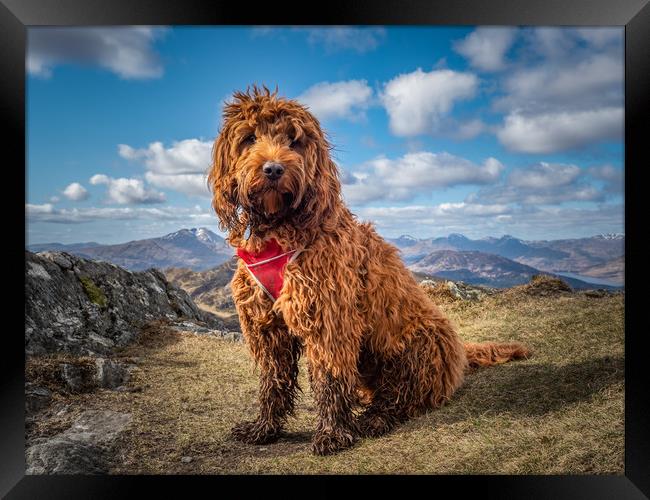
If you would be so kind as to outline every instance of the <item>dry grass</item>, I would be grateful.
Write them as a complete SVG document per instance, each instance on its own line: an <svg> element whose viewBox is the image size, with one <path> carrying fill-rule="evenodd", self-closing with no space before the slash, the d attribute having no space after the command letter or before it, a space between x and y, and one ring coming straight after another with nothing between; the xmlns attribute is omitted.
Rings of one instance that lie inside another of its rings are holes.
<svg viewBox="0 0 650 500"><path fill-rule="evenodd" d="M313 403L303 369L301 375L304 393L299 402L296 418L290 420L285 437L275 444L257 446L231 441L228 430L239 420L254 418L256 410L257 379L244 345L214 338L168 332L155 327L121 355L141 358L130 385L142 387L142 392L118 393L103 390L93 394L70 395L70 407L105 407L133 413L134 424L124 442L113 472L122 474L323 473L584 474L623 474L624 445L624 369L623 295L593 298L578 294L549 297L499 294L477 303L458 301L440 304L467 341L519 340L534 349L534 358L469 373L466 382L448 405L409 422L383 438L362 440L353 448L335 456L315 457L308 450L315 422ZM181 457L193 457L190 463L181 462Z"/></svg>

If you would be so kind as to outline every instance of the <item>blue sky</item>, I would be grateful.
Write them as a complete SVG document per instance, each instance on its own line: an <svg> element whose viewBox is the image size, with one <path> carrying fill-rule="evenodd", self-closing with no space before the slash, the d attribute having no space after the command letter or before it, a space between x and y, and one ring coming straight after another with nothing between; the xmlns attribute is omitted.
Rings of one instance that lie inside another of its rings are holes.
<svg viewBox="0 0 650 500"><path fill-rule="evenodd" d="M391 238L406 233L420 238L459 232L471 237L512 235L526 239L558 239L624 231L623 199L623 28L365 27L167 27L78 28L29 28L27 62L27 222L29 243L94 241L112 243L163 235L183 227L205 226L218 232L205 181L211 145L219 130L221 105L234 92L254 83L278 86L281 94L304 102L320 120L335 146L335 159L342 172L344 198L361 220L373 220L379 232Z"/></svg>

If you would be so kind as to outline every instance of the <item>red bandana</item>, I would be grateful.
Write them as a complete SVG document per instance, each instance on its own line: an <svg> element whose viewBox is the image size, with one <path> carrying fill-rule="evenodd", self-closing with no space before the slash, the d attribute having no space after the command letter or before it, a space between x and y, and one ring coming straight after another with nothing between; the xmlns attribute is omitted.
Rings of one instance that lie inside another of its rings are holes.
<svg viewBox="0 0 650 500"><path fill-rule="evenodd" d="M241 248L237 249L236 254L242 259L253 278L272 300L276 300L279 295L283 285L283 277L286 264L296 258L299 253L297 250L284 251L275 239L268 240L265 246L259 253L251 253Z"/></svg>

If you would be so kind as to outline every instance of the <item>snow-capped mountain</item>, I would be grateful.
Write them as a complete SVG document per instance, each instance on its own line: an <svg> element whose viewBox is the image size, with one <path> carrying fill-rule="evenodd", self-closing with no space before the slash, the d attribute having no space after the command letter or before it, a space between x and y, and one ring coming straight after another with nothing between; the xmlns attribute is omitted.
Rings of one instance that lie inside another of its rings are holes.
<svg viewBox="0 0 650 500"><path fill-rule="evenodd" d="M62 249L60 244L41 244L28 247L31 251L61 250L84 257L99 260L107 261L130 270L142 270L154 267L161 269L169 267L189 268L197 271L212 268L230 259L233 255L233 249L227 244L223 238L206 228L190 228L177 231L158 238L131 241L123 244L86 246L80 245L68 245Z"/></svg>
<svg viewBox="0 0 650 500"><path fill-rule="evenodd" d="M625 235L621 233L604 233L606 234L601 234L595 237L597 238L601 238L607 240L623 240L625 237Z"/></svg>

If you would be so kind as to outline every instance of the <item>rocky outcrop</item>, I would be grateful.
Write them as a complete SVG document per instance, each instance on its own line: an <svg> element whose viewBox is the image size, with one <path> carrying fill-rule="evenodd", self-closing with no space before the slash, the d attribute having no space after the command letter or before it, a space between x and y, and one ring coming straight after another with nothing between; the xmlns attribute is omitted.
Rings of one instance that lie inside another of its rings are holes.
<svg viewBox="0 0 650 500"><path fill-rule="evenodd" d="M25 350L27 355L65 352L81 355L102 355L111 353L114 348L126 345L136 337L143 326L150 321L162 319L173 320L189 320L210 328L225 330L223 323L215 316L199 309L185 291L168 282L163 274L155 269L139 272L131 272L109 263L89 260L61 252L45 252L37 254L26 252L25 287Z"/></svg>
<svg viewBox="0 0 650 500"><path fill-rule="evenodd" d="M25 393L25 410L28 417L36 413L42 409L48 406L52 398L52 392L46 388L37 386L36 384L31 383L27 383Z"/></svg>
<svg viewBox="0 0 650 500"><path fill-rule="evenodd" d="M93 363L88 363L88 359L92 360L94 358L85 358L85 362L63 363L60 366L60 375L59 379L63 382L63 386L66 390L74 392L89 392L98 388L113 389L123 386L129 381L131 372L135 365L125 363L115 360L103 358L95 358Z"/></svg>
<svg viewBox="0 0 650 500"><path fill-rule="evenodd" d="M108 410L88 410L81 415L69 429L50 438L40 438L26 450L27 474L103 474L109 471L110 463L114 455L117 440L127 429L132 419L131 415L127 413L121 413Z"/></svg>
<svg viewBox="0 0 650 500"><path fill-rule="evenodd" d="M532 277L529 283L520 286L514 287L504 291L502 295L523 295L545 297L554 297L560 295L569 295L574 292L570 285L563 280L552 276L539 274Z"/></svg>
<svg viewBox="0 0 650 500"><path fill-rule="evenodd" d="M444 281L437 281L426 279L420 282L420 285L434 302L451 302L460 300L469 301L480 301L487 295L493 295L497 293L497 289L483 286L473 286L462 282Z"/></svg>

